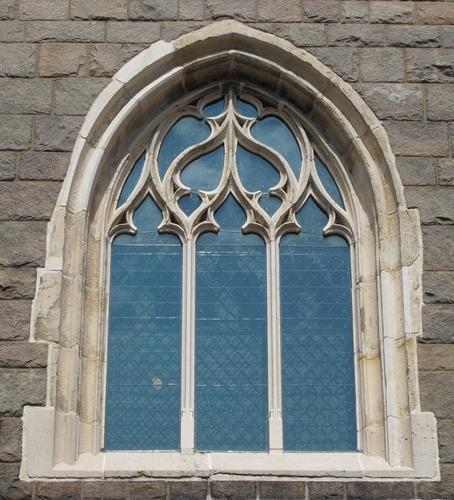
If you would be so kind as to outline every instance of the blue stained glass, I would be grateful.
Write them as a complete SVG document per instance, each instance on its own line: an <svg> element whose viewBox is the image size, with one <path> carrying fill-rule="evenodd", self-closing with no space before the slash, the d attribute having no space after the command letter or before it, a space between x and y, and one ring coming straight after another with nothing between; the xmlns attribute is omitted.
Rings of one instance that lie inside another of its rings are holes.
<svg viewBox="0 0 454 500"><path fill-rule="evenodd" d="M108 349L105 444L106 450L177 450L179 446L181 335L181 245L177 237L169 234L158 234L156 230L162 218L159 210L151 199L147 198L135 212L134 222L138 228L137 236L119 235L112 244L109 330Z"/></svg>
<svg viewBox="0 0 454 500"><path fill-rule="evenodd" d="M238 145L236 159L239 176L242 183L245 188L250 191L261 191L265 193L279 182L279 174L269 162L258 156L246 150Z"/></svg>
<svg viewBox="0 0 454 500"><path fill-rule="evenodd" d="M196 325L195 386L196 450L201 451L265 451L267 447L267 353L266 326L266 267L264 243L257 235L242 235L241 226L245 220L245 213L230 196L215 214L221 229L218 234L206 233L200 236L197 243L196 288Z"/></svg>
<svg viewBox="0 0 454 500"><path fill-rule="evenodd" d="M224 98L213 103L209 104L204 108L203 113L204 117L213 117L217 116L222 113L224 106Z"/></svg>
<svg viewBox="0 0 454 500"><path fill-rule="evenodd" d="M158 168L161 179L163 178L167 170L175 158L186 149L191 146L203 141L210 135L210 127L203 121L190 116L182 117L169 131L164 138L158 156Z"/></svg>
<svg viewBox="0 0 454 500"><path fill-rule="evenodd" d="M321 161L315 153L314 158L317 172L321 181L325 188L328 193L336 203L342 207L344 207L342 198L340 194L339 190L334 180L325 165Z"/></svg>
<svg viewBox="0 0 454 500"><path fill-rule="evenodd" d="M144 154L138 159L130 173L126 181L123 186L119 199L117 206L121 206L127 199L132 192L136 185L140 177L143 167L145 159L145 152Z"/></svg>
<svg viewBox="0 0 454 500"><path fill-rule="evenodd" d="M356 428L350 273L350 254L347 242L339 236L322 237L322 230L328 218L310 198L296 218L302 227L302 233L286 235L280 242L281 295L282 388L284 432L284 449L288 451L356 451Z"/></svg>
<svg viewBox="0 0 454 500"><path fill-rule="evenodd" d="M203 190L208 191L214 190L218 186L222 172L224 152L222 147L198 158L187 165L181 173L180 176L181 181L193 191Z"/></svg>
<svg viewBox="0 0 454 500"><path fill-rule="evenodd" d="M269 116L255 123L251 130L251 134L255 139L272 148L282 155L286 160L297 178L299 178L301 166L301 153L297 142L291 131L283 121L275 117Z"/></svg>
<svg viewBox="0 0 454 500"><path fill-rule="evenodd" d="M255 118L257 118L257 111L255 107L248 103L239 99L237 99L237 101L236 105L238 110L240 114L246 117Z"/></svg>

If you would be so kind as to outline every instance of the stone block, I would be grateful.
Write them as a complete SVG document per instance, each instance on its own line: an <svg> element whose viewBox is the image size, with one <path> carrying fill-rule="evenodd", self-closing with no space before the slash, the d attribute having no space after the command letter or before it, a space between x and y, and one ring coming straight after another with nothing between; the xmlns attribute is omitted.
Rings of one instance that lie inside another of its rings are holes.
<svg viewBox="0 0 454 500"><path fill-rule="evenodd" d="M130 500L165 500L167 496L167 484L163 481L138 481L136 482L131 482L129 488L129 496Z"/></svg>
<svg viewBox="0 0 454 500"><path fill-rule="evenodd" d="M426 1L418 4L416 8L416 12L418 17L418 22L421 24L454 24L454 3L445 2L430 2Z"/></svg>
<svg viewBox="0 0 454 500"><path fill-rule="evenodd" d="M365 48L361 50L361 77L364 82L405 82L404 59L404 52L398 49L391 48L387 49L373 48Z"/></svg>
<svg viewBox="0 0 454 500"><path fill-rule="evenodd" d="M375 47L384 45L384 27L370 25L358 26L353 30L348 24L337 24L328 26L328 46L350 46L354 47L358 46L365 47Z"/></svg>
<svg viewBox="0 0 454 500"><path fill-rule="evenodd" d="M454 399L454 372L431 372L421 371L419 375L419 381L421 401L421 407L423 411L432 411L437 418L450 418L452 415L452 402Z"/></svg>
<svg viewBox="0 0 454 500"><path fill-rule="evenodd" d="M71 151L73 147L78 133L83 121L82 117L39 117L36 119L34 144L37 151Z"/></svg>
<svg viewBox="0 0 454 500"><path fill-rule="evenodd" d="M47 366L48 345L37 343L33 344L27 341L4 341L0 343L0 368L40 368Z"/></svg>
<svg viewBox="0 0 454 500"><path fill-rule="evenodd" d="M423 224L432 225L438 224L443 225L450 225L454 224L454 197L451 189L442 187L413 187L405 188L405 192L408 208L418 208L420 211L421 221Z"/></svg>
<svg viewBox="0 0 454 500"><path fill-rule="evenodd" d="M0 77L31 77L35 75L36 59L37 50L35 45L20 43L11 43L9 44L5 44L0 52Z"/></svg>
<svg viewBox="0 0 454 500"><path fill-rule="evenodd" d="M439 181L440 185L448 186L449 185L454 185L454 159L450 158L439 158L438 161L438 173Z"/></svg>
<svg viewBox="0 0 454 500"><path fill-rule="evenodd" d="M0 116L0 150L14 150L18 151L30 149L32 130L32 118L25 116Z"/></svg>
<svg viewBox="0 0 454 500"><path fill-rule="evenodd" d="M19 22L15 21L5 21L0 23L0 42L5 42L9 43L14 42L24 42L24 23Z"/></svg>
<svg viewBox="0 0 454 500"><path fill-rule="evenodd" d="M450 499L454 498L454 464L441 464L441 481L431 482L416 482L416 488L417 498L421 500L446 499Z"/></svg>
<svg viewBox="0 0 454 500"><path fill-rule="evenodd" d="M423 120L423 94L421 85L395 84L362 84L354 86L379 119L408 120Z"/></svg>
<svg viewBox="0 0 454 500"><path fill-rule="evenodd" d="M210 483L211 499L228 499L233 498L237 500L247 500L256 498L256 491L255 482L251 481L214 481Z"/></svg>
<svg viewBox="0 0 454 500"><path fill-rule="evenodd" d="M69 165L70 157L69 153L30 152L29 152L21 153L19 165L19 179L24 180L37 180L60 181L64 179Z"/></svg>
<svg viewBox="0 0 454 500"><path fill-rule="evenodd" d="M15 18L16 10L16 4L17 4L16 0L0 0L0 20L10 20Z"/></svg>
<svg viewBox="0 0 454 500"><path fill-rule="evenodd" d="M411 499L415 499L414 492L414 482L367 482L347 482L346 485L347 493L346 498L350 499L367 500Z"/></svg>
<svg viewBox="0 0 454 500"><path fill-rule="evenodd" d="M313 500L317 500L328 499L332 500L339 499L339 500L344 498L344 491L345 487L343 483L337 482L308 482L309 499Z"/></svg>
<svg viewBox="0 0 454 500"><path fill-rule="evenodd" d="M178 20L178 0L129 0L129 19L134 20L150 20L154 21L171 20Z"/></svg>
<svg viewBox="0 0 454 500"><path fill-rule="evenodd" d="M356 82L359 78L359 70L360 58L358 49L348 48L333 48L327 49L321 48L323 49L318 49L316 55L320 60L334 71L342 78L348 82Z"/></svg>
<svg viewBox="0 0 454 500"><path fill-rule="evenodd" d="M40 182L40 183L24 181L16 182L0 182L0 220L12 221L45 220L49 221L61 187L60 182ZM20 231L18 228L16 236L20 236ZM44 228L43 233L47 232Z"/></svg>
<svg viewBox="0 0 454 500"><path fill-rule="evenodd" d="M107 42L124 43L152 43L160 39L160 28L159 24L154 24L147 22L107 22Z"/></svg>
<svg viewBox="0 0 454 500"><path fill-rule="evenodd" d="M449 371L454 372L454 345L443 345L439 344L423 345L419 344L418 349L419 371Z"/></svg>
<svg viewBox="0 0 454 500"><path fill-rule="evenodd" d="M0 180L12 180L16 177L17 155L16 153L6 152L0 152Z"/></svg>
<svg viewBox="0 0 454 500"><path fill-rule="evenodd" d="M0 418L0 462L17 462L21 460L22 452L22 421L18 418Z"/></svg>
<svg viewBox="0 0 454 500"><path fill-rule="evenodd" d="M58 482L42 482L36 483L35 489L34 500L79 500L81 497L82 482L78 481L60 481Z"/></svg>
<svg viewBox="0 0 454 500"><path fill-rule="evenodd" d="M438 426L438 435L440 458L441 463L454 463L454 420L440 420L437 422Z"/></svg>
<svg viewBox="0 0 454 500"><path fill-rule="evenodd" d="M367 23L369 20L369 15L368 2L364 0L357 1L355 0L349 0L351 1L341 3L342 15L342 21L348 23Z"/></svg>
<svg viewBox="0 0 454 500"><path fill-rule="evenodd" d="M396 47L441 47L441 31L439 27L433 26L388 26L386 29L387 42L389 46Z"/></svg>
<svg viewBox="0 0 454 500"><path fill-rule="evenodd" d="M27 26L27 41L32 42L100 42L104 41L105 22L87 21L36 21L34 22L29 22Z"/></svg>
<svg viewBox="0 0 454 500"><path fill-rule="evenodd" d="M259 0L257 5L258 17L258 22L301 22L302 18L301 4L299 0Z"/></svg>
<svg viewBox="0 0 454 500"><path fill-rule="evenodd" d="M429 50L425 49L407 49L406 55L407 81L412 82L435 83L452 83L454 80L454 50L448 49Z"/></svg>
<svg viewBox="0 0 454 500"><path fill-rule="evenodd" d="M450 343L454 343L454 307L450 304L426 304L423 308L423 342L433 342L446 344Z"/></svg>
<svg viewBox="0 0 454 500"><path fill-rule="evenodd" d="M315 24L289 23L291 24L283 23L272 25L272 31L278 36L288 40L299 47L320 47L325 45L325 31L323 25Z"/></svg>
<svg viewBox="0 0 454 500"><path fill-rule="evenodd" d="M71 19L80 20L107 20L111 19L120 20L127 19L127 0L71 0Z"/></svg>
<svg viewBox="0 0 454 500"><path fill-rule="evenodd" d="M443 47L450 48L454 48L454 26L448 26L446 27L441 27L443 43Z"/></svg>
<svg viewBox="0 0 454 500"><path fill-rule="evenodd" d="M205 15L206 19L211 19L215 20L223 18L232 18L241 21L249 22L256 21L256 6L254 0L231 0L227 1L223 0L206 0L205 7Z"/></svg>
<svg viewBox="0 0 454 500"><path fill-rule="evenodd" d="M341 17L340 2L337 1L325 0L321 2L318 0L305 0L303 3L303 20L307 22L311 22L332 23L339 22Z"/></svg>
<svg viewBox="0 0 454 500"><path fill-rule="evenodd" d="M414 6L413 2L400 2L378 1L370 2L370 19L371 23L408 24L415 22Z"/></svg>
<svg viewBox="0 0 454 500"><path fill-rule="evenodd" d="M50 114L52 101L52 82L35 79L4 78L0 80L0 114Z"/></svg>
<svg viewBox="0 0 454 500"><path fill-rule="evenodd" d="M166 41L170 41L175 39L184 34L191 32L204 26L207 23L199 22L162 22L162 39Z"/></svg>
<svg viewBox="0 0 454 500"><path fill-rule="evenodd" d="M32 299L34 296L36 284L36 270L33 268L0 268L0 300L23 299ZM28 315L24 320L29 320Z"/></svg>
<svg viewBox="0 0 454 500"><path fill-rule="evenodd" d="M454 304L454 273L449 271L426 271L423 275L424 304Z"/></svg>
<svg viewBox="0 0 454 500"><path fill-rule="evenodd" d="M85 115L101 91L110 83L111 79L93 78L67 78L65 79L57 80L55 90L55 100L54 111L56 115Z"/></svg>
<svg viewBox="0 0 454 500"><path fill-rule="evenodd" d="M30 334L30 324L31 302L23 300L0 300L0 340L11 340L18 341L28 339Z"/></svg>
<svg viewBox="0 0 454 500"><path fill-rule="evenodd" d="M424 269L433 271L454 270L454 226L423 226L423 233L424 255Z"/></svg>
<svg viewBox="0 0 454 500"><path fill-rule="evenodd" d="M427 111L427 119L434 121L454 121L454 87L450 85L426 85Z"/></svg>
<svg viewBox="0 0 454 500"><path fill-rule="evenodd" d="M183 2L179 2L179 21L196 21L203 20L203 0L186 0Z"/></svg>
<svg viewBox="0 0 454 500"><path fill-rule="evenodd" d="M400 174L402 182L405 186L418 185L435 185L437 181L436 176L436 171L435 160L432 158L416 157L409 157L407 158L401 157L396 159L396 164Z"/></svg>
<svg viewBox="0 0 454 500"><path fill-rule="evenodd" d="M283 498L290 500L305 499L306 497L305 493L306 487L306 483L301 481L263 481L259 483L259 498L262 500L271 500L279 498Z"/></svg>
<svg viewBox="0 0 454 500"><path fill-rule="evenodd" d="M33 20L64 20L69 18L69 0L20 0L19 7L19 19L30 21Z"/></svg>
<svg viewBox="0 0 454 500"><path fill-rule="evenodd" d="M170 499L175 500L179 499L182 500L205 500L207 496L207 481L183 481L181 482L170 482Z"/></svg>
<svg viewBox="0 0 454 500"><path fill-rule="evenodd" d="M388 134L394 154L402 156L446 156L449 152L448 135L447 126L443 123L411 122L385 121L384 124Z"/></svg>
<svg viewBox="0 0 454 500"><path fill-rule="evenodd" d="M5 266L20 266L35 267L44 265L45 252L46 226L45 222L29 222L7 221L0 223L0 232L2 244L0 247L0 265ZM39 205L40 197L31 201L36 205Z"/></svg>
<svg viewBox="0 0 454 500"><path fill-rule="evenodd" d="M86 76L87 68L87 50L86 46L82 44L66 43L47 43L41 45L39 56L39 75L47 77L64 76Z"/></svg>
<svg viewBox="0 0 454 500"><path fill-rule="evenodd" d="M14 463L0 463L0 498L6 500L20 500L31 499L33 496L33 483L18 480L20 466L20 462Z"/></svg>
<svg viewBox="0 0 454 500"><path fill-rule="evenodd" d="M37 405L41 406L45 404L47 375L46 370L41 368L35 369L23 369L9 368L7 369L0 369L0 385L2 389L0 396L0 414L6 416L22 416L24 405Z"/></svg>
<svg viewBox="0 0 454 500"><path fill-rule="evenodd" d="M123 500L126 498L132 499L132 497L127 495L127 483L124 481L89 481L82 483L82 498L85 500L102 500L106 499L113 500ZM152 497L143 497L146 498L154 498Z"/></svg>
<svg viewBox="0 0 454 500"><path fill-rule="evenodd" d="M128 61L144 49L147 45L133 44L99 44L91 46L89 53L89 75L97 77L110 77Z"/></svg>

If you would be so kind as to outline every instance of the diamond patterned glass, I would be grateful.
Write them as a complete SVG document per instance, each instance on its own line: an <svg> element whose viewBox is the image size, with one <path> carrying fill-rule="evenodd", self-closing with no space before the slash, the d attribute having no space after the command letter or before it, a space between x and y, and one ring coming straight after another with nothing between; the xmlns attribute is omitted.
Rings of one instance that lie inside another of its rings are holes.
<svg viewBox="0 0 454 500"><path fill-rule="evenodd" d="M327 221L325 215L310 198L297 216L302 228L300 235L288 234L281 240L280 251L281 279L282 379L284 433L284 449L288 451L354 451L356 447L355 393L353 360L350 261L348 243L339 236L322 237L322 230Z"/></svg>
<svg viewBox="0 0 454 500"><path fill-rule="evenodd" d="M119 198L118 206L121 206L127 199L132 192L136 185L138 181L143 168L144 163L145 159L145 152L135 164L128 177L124 185Z"/></svg>
<svg viewBox="0 0 454 500"><path fill-rule="evenodd" d="M206 233L199 237L197 244L196 283L196 342L195 367L196 385L195 389L196 449L200 451L265 451L267 446L267 365L266 316L266 272L265 249L263 241L256 235L243 235L240 230L246 215L231 196L216 213L216 219L221 228L218 234Z"/></svg>
<svg viewBox="0 0 454 500"><path fill-rule="evenodd" d="M138 228L138 234L134 236L124 234L117 237L112 244L110 306L108 350L105 444L105 450L179 450L180 379L181 347L181 245L177 237L169 234L158 234L156 229L161 221L161 213L151 199L147 198L134 214L134 222Z"/></svg>

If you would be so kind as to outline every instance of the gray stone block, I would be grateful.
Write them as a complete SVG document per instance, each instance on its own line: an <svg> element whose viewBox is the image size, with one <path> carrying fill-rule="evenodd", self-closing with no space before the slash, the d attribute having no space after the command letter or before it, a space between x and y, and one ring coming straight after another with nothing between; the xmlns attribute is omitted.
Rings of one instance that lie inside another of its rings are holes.
<svg viewBox="0 0 454 500"><path fill-rule="evenodd" d="M33 344L27 341L20 342L20 341L4 341L0 343L0 368L40 368L47 366L48 345L37 343Z"/></svg>
<svg viewBox="0 0 454 500"><path fill-rule="evenodd" d="M397 49L363 48L360 53L361 55L361 77L364 82L401 82L405 81L404 61L404 51Z"/></svg>
<svg viewBox="0 0 454 500"><path fill-rule="evenodd" d="M400 158L396 158L396 164L400 174L402 182L405 186L430 185L435 185L437 181L435 161L433 158L416 157L410 157L406 158L402 157Z"/></svg>
<svg viewBox="0 0 454 500"><path fill-rule="evenodd" d="M14 463L0 463L0 498L7 500L20 500L31 499L33 496L33 489L34 487L32 482L18 481L20 466L20 462Z"/></svg>
<svg viewBox="0 0 454 500"><path fill-rule="evenodd" d="M432 411L437 418L450 418L452 415L452 401L454 401L454 372L431 372L421 371L419 375L419 380L421 403L421 407L423 411Z"/></svg>
<svg viewBox="0 0 454 500"><path fill-rule="evenodd" d="M444 185L446 186L450 185L454 185L454 159L450 158L439 158L438 161L438 171L439 181L440 185Z"/></svg>
<svg viewBox="0 0 454 500"><path fill-rule="evenodd" d="M57 0L59 1L51 0L20 0L19 7L19 15L20 19L29 21L32 20L64 20L69 18L69 0Z"/></svg>
<svg viewBox="0 0 454 500"><path fill-rule="evenodd" d="M41 151L71 151L73 147L78 133L83 121L82 117L37 117L36 121L34 145L36 150Z"/></svg>
<svg viewBox="0 0 454 500"><path fill-rule="evenodd" d="M454 343L454 306L447 304L425 304L423 308L423 337L422 341L430 343L444 343L442 344Z"/></svg>
<svg viewBox="0 0 454 500"><path fill-rule="evenodd" d="M25 33L24 28L24 23L15 21L5 21L0 23L0 42L5 42L9 43L14 42L23 42Z"/></svg>
<svg viewBox="0 0 454 500"><path fill-rule="evenodd" d="M47 43L41 45L39 56L39 75L47 77L64 76L86 76L87 70L87 45L70 43Z"/></svg>
<svg viewBox="0 0 454 500"><path fill-rule="evenodd" d="M160 38L160 25L156 23L142 22L107 22L107 42L126 43L152 43L156 41Z"/></svg>
<svg viewBox="0 0 454 500"><path fill-rule="evenodd" d="M32 129L32 118L25 116L0 116L0 150L14 150L18 151L30 149Z"/></svg>
<svg viewBox="0 0 454 500"><path fill-rule="evenodd" d="M0 180L13 180L16 176L17 157L17 153L5 152L0 152Z"/></svg>
<svg viewBox="0 0 454 500"><path fill-rule="evenodd" d="M441 463L454 463L454 420L443 420L439 419L437 423L438 427L438 435L440 458Z"/></svg>
<svg viewBox="0 0 454 500"><path fill-rule="evenodd" d="M40 180L59 181L64 179L69 165L70 157L70 153L29 152L21 153L19 165L19 179L24 180Z"/></svg>
<svg viewBox="0 0 454 500"><path fill-rule="evenodd" d="M336 23L340 21L341 15L340 2L337 1L325 0L321 2L318 0L305 0L303 3L303 20L307 22Z"/></svg>
<svg viewBox="0 0 454 500"><path fill-rule="evenodd" d="M32 77L35 73L37 48L36 50L36 45L12 43L10 44L5 44L0 52L0 77Z"/></svg>
<svg viewBox="0 0 454 500"><path fill-rule="evenodd" d="M328 66L340 76L348 82L356 82L359 78L359 66L360 62L359 49L347 48L334 48L326 49L322 48L317 50L316 55L322 62Z"/></svg>
<svg viewBox="0 0 454 500"><path fill-rule="evenodd" d="M349 0L351 1L341 3L342 21L348 23L367 23L369 20L369 16L368 1L363 0L359 1L353 0Z"/></svg>
<svg viewBox="0 0 454 500"><path fill-rule="evenodd" d="M328 46L350 46L354 47L358 46L365 47L375 47L384 45L384 26L373 26L371 25L357 26L353 31L351 26L344 24L328 25Z"/></svg>
<svg viewBox="0 0 454 500"><path fill-rule="evenodd" d="M0 223L0 232L2 244L0 248L0 265L5 266L20 266L35 267L44 265L46 233L46 224L43 222L26 222L6 221ZM38 205L38 198L33 202Z"/></svg>
<svg viewBox="0 0 454 500"><path fill-rule="evenodd" d="M166 482L162 481L138 481L136 482L131 482L129 486L129 496L130 500L143 500L147 499L154 500L165 500L167 497L167 487Z"/></svg>
<svg viewBox="0 0 454 500"><path fill-rule="evenodd" d="M454 50L446 49L431 50L423 49L407 49L406 55L407 81L412 82L437 83L449 83L454 81Z"/></svg>
<svg viewBox="0 0 454 500"><path fill-rule="evenodd" d="M306 483L302 481L263 481L258 484L259 492L259 498L262 500L273 500L279 498L284 498L287 500L297 500L306 498Z"/></svg>
<svg viewBox="0 0 454 500"><path fill-rule="evenodd" d="M386 29L387 42L389 46L396 47L441 47L441 31L439 27L435 26L388 26Z"/></svg>
<svg viewBox="0 0 454 500"><path fill-rule="evenodd" d="M82 498L85 500L101 500L105 499L114 500L124 500L125 498L132 499L132 497L127 494L127 483L124 481L89 481L82 483ZM149 497L143 497L145 498L155 498L151 496Z"/></svg>
<svg viewBox="0 0 454 500"><path fill-rule="evenodd" d="M187 21L183 22L162 22L162 39L166 41L173 40L186 33L191 32L204 26L207 23L201 22L190 22Z"/></svg>
<svg viewBox="0 0 454 500"><path fill-rule="evenodd" d="M383 122L388 133L393 151L396 155L407 156L445 156L449 154L448 133L446 124L442 123L395 121L386 121Z"/></svg>
<svg viewBox="0 0 454 500"><path fill-rule="evenodd" d="M454 120L454 87L449 85L426 85L427 111L427 119L435 121L450 121Z"/></svg>
<svg viewBox="0 0 454 500"><path fill-rule="evenodd" d="M440 372L449 371L454 372L454 345L442 345L440 344L424 345L419 344L418 349L419 371L442 371Z"/></svg>
<svg viewBox="0 0 454 500"><path fill-rule="evenodd" d="M33 22L29 22L27 26L27 41L32 42L99 42L104 41L105 26L105 22L83 21L37 21Z"/></svg>
<svg viewBox="0 0 454 500"><path fill-rule="evenodd" d="M4 416L22 416L24 405L38 405L40 406L45 404L47 373L45 369L40 368L34 369L19 369L13 368L3 369L0 369L0 385L2 389L0 396L0 414Z"/></svg>
<svg viewBox="0 0 454 500"><path fill-rule="evenodd" d="M416 208L420 209L421 223L431 225L438 224L445 225L450 225L454 224L454 198L452 190L448 188L431 187L413 187L405 188L405 192L408 208Z"/></svg>
<svg viewBox="0 0 454 500"><path fill-rule="evenodd" d="M29 339L30 334L30 324L31 302L24 300L0 300L0 340L12 340L17 341Z"/></svg>
<svg viewBox="0 0 454 500"><path fill-rule="evenodd" d="M113 44L99 44L91 46L89 53L89 75L97 77L107 77L111 76L129 60L144 49L147 45L131 44L127 45Z"/></svg>
<svg viewBox="0 0 454 500"><path fill-rule="evenodd" d="M423 233L424 255L424 269L433 271L438 270L454 270L454 226L423 226Z"/></svg>
<svg viewBox="0 0 454 500"><path fill-rule="evenodd" d="M134 20L151 20L155 21L166 20L178 20L178 0L129 0L129 19Z"/></svg>
<svg viewBox="0 0 454 500"><path fill-rule="evenodd" d="M111 19L122 20L127 18L127 0L71 0L71 19L82 20L106 20Z"/></svg>
<svg viewBox="0 0 454 500"><path fill-rule="evenodd" d="M205 500L207 495L207 481L199 481L195 482L191 481L184 481L180 482L170 482L170 499L175 500L179 499L182 500Z"/></svg>
<svg viewBox="0 0 454 500"><path fill-rule="evenodd" d="M424 303L427 304L454 304L454 273L449 271L426 271L423 275L423 281Z"/></svg>
<svg viewBox="0 0 454 500"><path fill-rule="evenodd" d="M17 462L21 460L22 452L22 421L18 418L0 418L0 461L5 462Z"/></svg>
<svg viewBox="0 0 454 500"><path fill-rule="evenodd" d="M295 24L280 23L271 26L271 31L277 35L292 42L294 44L299 47L320 47L326 44L324 26L317 24L303 24L299 23Z"/></svg>
<svg viewBox="0 0 454 500"><path fill-rule="evenodd" d="M0 300L25 299L31 299L34 297L36 285L36 270L33 268L0 268ZM28 316L25 320L29 320Z"/></svg>
<svg viewBox="0 0 454 500"><path fill-rule="evenodd" d="M13 19L15 18L16 8L16 4L17 4L16 0L0 0L0 20L8 20Z"/></svg>
<svg viewBox="0 0 454 500"><path fill-rule="evenodd" d="M448 26L446 27L441 27L443 43L443 46L447 48L454 48L454 26Z"/></svg>
<svg viewBox="0 0 454 500"><path fill-rule="evenodd" d="M0 220L9 221L27 221L32 220L36 221L47 220L49 221L61 187L60 182L39 182L20 181L16 182L0 182ZM18 230L18 236L21 231Z"/></svg>
<svg viewBox="0 0 454 500"><path fill-rule="evenodd" d="M319 482L308 482L308 498L311 500L317 500L328 499L332 500L339 499L339 500L344 498L344 491L345 487L343 483L339 482L325 482L321 481Z"/></svg>
<svg viewBox="0 0 454 500"><path fill-rule="evenodd" d="M450 3L443 3L439 1L433 2L426 2L418 3L417 8L418 23L423 24L454 24L454 4Z"/></svg>
<svg viewBox="0 0 454 500"><path fill-rule="evenodd" d="M260 22L287 22L291 23L296 22L301 22L302 18L301 3L299 0L259 0L257 4L258 20Z"/></svg>
<svg viewBox="0 0 454 500"><path fill-rule="evenodd" d="M414 484L412 481L406 482L368 482L347 482L346 485L347 493L346 498L351 499L366 500L372 500L409 499L414 500L415 498Z"/></svg>
<svg viewBox="0 0 454 500"><path fill-rule="evenodd" d="M410 24L415 22L414 2L400 2L378 1L370 2L370 19L371 23Z"/></svg>
<svg viewBox="0 0 454 500"><path fill-rule="evenodd" d="M52 102L52 82L35 79L4 78L0 80L0 114L50 114Z"/></svg>
<svg viewBox="0 0 454 500"><path fill-rule="evenodd" d="M205 7L205 18L216 20L222 18L232 18L241 21L251 22L256 21L256 9L255 0L231 0L227 1L223 0L206 0Z"/></svg>
<svg viewBox="0 0 454 500"><path fill-rule="evenodd" d="M36 483L34 496L34 500L79 500L81 497L81 490L82 486L81 482L73 481L60 481L58 482L52 482Z"/></svg>
<svg viewBox="0 0 454 500"><path fill-rule="evenodd" d="M416 498L422 500L445 499L454 499L454 464L444 464L442 463L440 468L441 470L441 481L431 482L425 482L421 481L416 483Z"/></svg>
<svg viewBox="0 0 454 500"><path fill-rule="evenodd" d="M248 500L256 498L256 489L254 481L212 481L210 484L211 499L229 499L233 498L236 500Z"/></svg>
<svg viewBox="0 0 454 500"><path fill-rule="evenodd" d="M90 78L69 78L65 79L57 80L55 90L55 100L54 111L56 115L85 115L99 94L111 81L110 79Z"/></svg>
<svg viewBox="0 0 454 500"><path fill-rule="evenodd" d="M203 20L203 0L186 0L183 2L179 1L179 20L182 21L192 21L192 20L196 21Z"/></svg>

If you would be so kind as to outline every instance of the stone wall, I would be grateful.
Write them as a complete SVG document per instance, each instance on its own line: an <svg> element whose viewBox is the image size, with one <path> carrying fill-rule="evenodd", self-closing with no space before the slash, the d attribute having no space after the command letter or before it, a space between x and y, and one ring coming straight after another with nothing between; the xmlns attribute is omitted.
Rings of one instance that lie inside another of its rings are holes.
<svg viewBox="0 0 454 500"><path fill-rule="evenodd" d="M454 2L281 0L0 0L0 293L0 498L205 498L209 492L212 498L454 498L454 209L454 15ZM35 290L35 268L44 266L46 229L66 171L76 135L91 104L121 66L155 40L171 40L208 23L229 17L275 34L312 53L355 88L386 126L405 189L407 205L420 210L424 239L424 337L419 343L420 385L423 410L435 412L438 422L442 482L347 483L250 481L246 482L80 482L28 483L17 480L21 459L23 406L45 404L47 351L42 345L28 343L30 309Z"/></svg>

